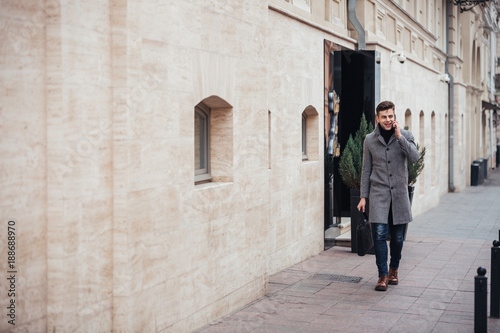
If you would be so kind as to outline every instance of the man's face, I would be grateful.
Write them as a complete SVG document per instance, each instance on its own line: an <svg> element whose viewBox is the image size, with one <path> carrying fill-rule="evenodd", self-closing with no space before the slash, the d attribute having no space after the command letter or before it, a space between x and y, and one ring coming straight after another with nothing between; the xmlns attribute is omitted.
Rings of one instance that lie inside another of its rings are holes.
<svg viewBox="0 0 500 333"><path fill-rule="evenodd" d="M377 116L377 120L378 122L384 130L389 130L393 127L393 123L395 119L394 109L391 109L393 108L381 111L380 110Z"/></svg>

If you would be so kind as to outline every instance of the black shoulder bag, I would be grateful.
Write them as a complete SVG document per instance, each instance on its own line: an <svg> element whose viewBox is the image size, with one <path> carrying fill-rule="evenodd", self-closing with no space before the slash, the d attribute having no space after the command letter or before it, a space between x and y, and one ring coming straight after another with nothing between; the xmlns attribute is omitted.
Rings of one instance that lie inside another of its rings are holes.
<svg viewBox="0 0 500 333"><path fill-rule="evenodd" d="M374 244L372 236L372 230L371 225L369 222L368 217L364 211L363 213L363 217L357 226L356 232L357 242L357 252L359 256L363 256L371 250Z"/></svg>

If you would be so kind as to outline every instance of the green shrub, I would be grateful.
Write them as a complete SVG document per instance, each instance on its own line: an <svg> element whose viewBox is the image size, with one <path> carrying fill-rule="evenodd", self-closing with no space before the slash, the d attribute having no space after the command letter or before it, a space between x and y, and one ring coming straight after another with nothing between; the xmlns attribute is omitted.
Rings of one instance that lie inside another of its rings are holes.
<svg viewBox="0 0 500 333"><path fill-rule="evenodd" d="M421 147L418 143L416 146L419 153L419 159L414 163L408 163L408 186L413 186L416 182L418 177L421 173L422 172L425 165L424 161L425 157L426 149L425 147Z"/></svg>
<svg viewBox="0 0 500 333"><path fill-rule="evenodd" d="M339 169L342 180L350 189L360 189L361 176L361 172L363 160L363 145L366 135L373 131L373 126L371 123L367 123L364 113L361 118L360 126L355 134L354 138L350 135L346 145L340 157Z"/></svg>

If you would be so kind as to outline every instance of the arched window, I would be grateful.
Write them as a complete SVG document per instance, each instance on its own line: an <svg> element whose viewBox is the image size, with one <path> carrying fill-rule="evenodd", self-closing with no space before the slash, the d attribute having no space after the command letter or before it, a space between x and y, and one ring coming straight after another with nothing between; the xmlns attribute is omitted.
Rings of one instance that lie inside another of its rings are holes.
<svg viewBox="0 0 500 333"><path fill-rule="evenodd" d="M405 113L405 120L404 127L408 129L410 131L412 130L411 121L411 112L408 108Z"/></svg>
<svg viewBox="0 0 500 333"><path fill-rule="evenodd" d="M268 111L268 168L271 169L272 163L271 143L272 136L271 135L272 131L271 118L271 111Z"/></svg>
<svg viewBox="0 0 500 333"><path fill-rule="evenodd" d="M302 136L301 134L302 142L302 159L304 160L308 159L307 154L307 115L304 111L302 114Z"/></svg>
<svg viewBox="0 0 500 333"><path fill-rule="evenodd" d="M422 110L419 115L419 137L418 142L419 140L420 145L424 145L425 132L425 128L424 113Z"/></svg>
<svg viewBox="0 0 500 333"><path fill-rule="evenodd" d="M461 114L459 127L461 132L460 134L459 132L459 139L458 139L460 151L463 151L464 147L467 147L467 142L466 138L467 136L465 127L464 114ZM462 158L460 160L460 168L463 169L465 165L465 160L466 158L470 158L470 154L468 157L465 152L461 154Z"/></svg>
<svg viewBox="0 0 500 333"><path fill-rule="evenodd" d="M232 106L220 97L213 95L204 99L194 107L194 164L195 184L207 182L233 182L233 117Z"/></svg>
<svg viewBox="0 0 500 333"><path fill-rule="evenodd" d="M302 161L318 161L319 157L319 135L318 112L313 106L309 105L302 113L301 141L302 151Z"/></svg>
<svg viewBox="0 0 500 333"><path fill-rule="evenodd" d="M209 137L210 125L209 127L210 115L210 109L203 103L199 103L195 108L195 147L194 151L195 155L194 157L195 163L195 181L204 181L210 179L209 158L209 152L210 148Z"/></svg>

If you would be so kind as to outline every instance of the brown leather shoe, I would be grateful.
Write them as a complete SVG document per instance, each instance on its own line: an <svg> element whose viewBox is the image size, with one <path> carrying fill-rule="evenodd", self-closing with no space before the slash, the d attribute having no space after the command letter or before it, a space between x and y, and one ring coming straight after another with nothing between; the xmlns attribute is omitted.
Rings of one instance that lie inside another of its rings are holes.
<svg viewBox="0 0 500 333"><path fill-rule="evenodd" d="M375 290L380 291L385 291L387 290L388 282L388 276L381 276L378 281L377 286L376 284Z"/></svg>
<svg viewBox="0 0 500 333"><path fill-rule="evenodd" d="M398 277L398 270L396 269L389 268L389 272L388 283L392 285L398 285L399 280Z"/></svg>

